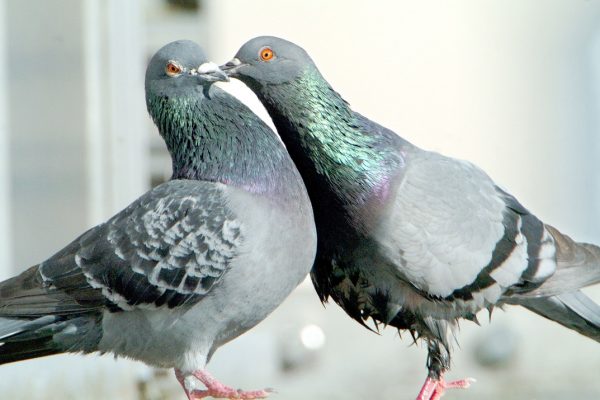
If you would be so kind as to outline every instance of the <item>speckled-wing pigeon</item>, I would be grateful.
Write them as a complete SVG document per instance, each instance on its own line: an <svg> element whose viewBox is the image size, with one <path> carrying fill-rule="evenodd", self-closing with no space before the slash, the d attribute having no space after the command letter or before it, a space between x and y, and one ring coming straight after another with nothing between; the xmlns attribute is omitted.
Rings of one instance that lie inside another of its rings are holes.
<svg viewBox="0 0 600 400"><path fill-rule="evenodd" d="M87 231L49 259L0 284L0 364L65 352L105 352L142 361L150 365L173 369L190 400L206 397L251 399L266 397L267 391L242 392L222 385L203 369L217 348L256 325L278 306L309 272L316 250L316 235L311 205L300 175L277 135L245 106L213 83L228 78L214 63L208 63L200 47L191 41L178 41L166 45L155 54L147 69L145 82L147 107L172 156L173 174L171 180L152 189L106 222ZM186 384L192 376L198 378L208 389L196 390Z"/></svg>

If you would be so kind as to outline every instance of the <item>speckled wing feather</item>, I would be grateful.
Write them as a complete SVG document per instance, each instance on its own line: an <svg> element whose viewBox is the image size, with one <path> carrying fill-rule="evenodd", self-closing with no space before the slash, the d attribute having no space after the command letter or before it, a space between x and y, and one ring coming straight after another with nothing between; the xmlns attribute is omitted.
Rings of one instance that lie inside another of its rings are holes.
<svg viewBox="0 0 600 400"><path fill-rule="evenodd" d="M0 287L0 316L32 316L48 314L66 314L107 307L114 311L138 308L173 307L195 303L210 291L228 269L231 261L237 254L242 241L241 224L227 207L222 185L206 182L174 180L154 188L104 224L92 228L48 260L16 277L5 282Z"/></svg>

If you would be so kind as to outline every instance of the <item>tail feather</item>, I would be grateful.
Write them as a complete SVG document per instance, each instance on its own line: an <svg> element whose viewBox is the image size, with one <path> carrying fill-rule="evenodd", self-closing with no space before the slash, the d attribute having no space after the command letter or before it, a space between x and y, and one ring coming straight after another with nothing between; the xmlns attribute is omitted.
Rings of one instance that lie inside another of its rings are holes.
<svg viewBox="0 0 600 400"><path fill-rule="evenodd" d="M43 337L25 342L18 341L16 342L6 342L0 344L0 364L3 364L52 355L63 353L63 351L59 348L53 342L51 337Z"/></svg>
<svg viewBox="0 0 600 400"><path fill-rule="evenodd" d="M600 306L580 291L576 291L548 297L520 299L517 303L546 318L556 322L562 325L594 340L600 342Z"/></svg>
<svg viewBox="0 0 600 400"><path fill-rule="evenodd" d="M34 331L40 328L56 321L58 317L50 315L31 320L25 319L20 319L0 318L0 342L5 341L17 335L27 331Z"/></svg>
<svg viewBox="0 0 600 400"><path fill-rule="evenodd" d="M101 337L100 314L85 314L78 316L45 316L34 319L0 318L0 364L2 364L34 358L66 352L91 352L97 350L97 345Z"/></svg>
<svg viewBox="0 0 600 400"><path fill-rule="evenodd" d="M566 292L572 292L584 287L600 283L600 247L596 246L592 244L576 242L566 235L551 226L546 225L546 228L553 238L556 249L556 256L557 268L554 274L537 289L523 294L523 296L547 296L554 295Z"/></svg>

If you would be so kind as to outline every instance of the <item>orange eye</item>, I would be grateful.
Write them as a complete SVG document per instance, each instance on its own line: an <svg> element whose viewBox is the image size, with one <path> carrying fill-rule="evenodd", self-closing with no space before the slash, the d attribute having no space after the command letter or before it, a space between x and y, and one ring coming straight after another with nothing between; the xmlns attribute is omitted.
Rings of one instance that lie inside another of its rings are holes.
<svg viewBox="0 0 600 400"><path fill-rule="evenodd" d="M170 62L166 65L165 70L166 74L170 76L175 76L180 74L182 70L181 69L178 65L173 62Z"/></svg>
<svg viewBox="0 0 600 400"><path fill-rule="evenodd" d="M259 55L260 53L260 58L264 61L269 61L274 58L274 53L272 49L270 47L266 47L262 49L261 49Z"/></svg>

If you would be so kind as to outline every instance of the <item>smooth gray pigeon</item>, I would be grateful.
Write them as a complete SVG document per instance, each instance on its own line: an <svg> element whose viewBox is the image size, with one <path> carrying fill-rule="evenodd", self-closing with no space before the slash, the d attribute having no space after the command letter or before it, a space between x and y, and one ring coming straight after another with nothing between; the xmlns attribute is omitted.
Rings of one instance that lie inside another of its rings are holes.
<svg viewBox="0 0 600 400"><path fill-rule="evenodd" d="M297 45L275 37L258 37L243 45L233 60L221 67L231 76L240 79L255 92L266 108L303 177L313 205L318 235L317 257L311 273L315 288L323 302L330 297L363 326L369 317L378 323L409 330L413 337L423 339L428 345L428 377L417 399L438 399L447 387L468 387L469 380L446 383L442 375L449 369L452 334L460 318L475 320L478 311L507 303L517 304L600 342L600 307L577 289L600 282L600 248L589 244L577 243L534 216L512 196L500 188L481 170L472 164L418 148L387 129L356 112L329 85L305 51Z"/></svg>
<svg viewBox="0 0 600 400"><path fill-rule="evenodd" d="M205 366L217 348L250 329L271 313L307 275L313 262L316 249L316 234L311 205L300 175L277 135L245 106L213 83L228 78L214 63L208 63L201 48L191 41L176 41L160 49L150 61L145 78L147 108L166 143L172 158L173 174L171 180L152 189L106 222L87 231L49 259L0 284L0 364L65 352L102 352L139 360L156 367L172 368L190 400L206 397L249 399L266 397L267 391L242 392L223 385L207 373ZM193 375L206 386L206 390L196 390L188 383Z"/></svg>

